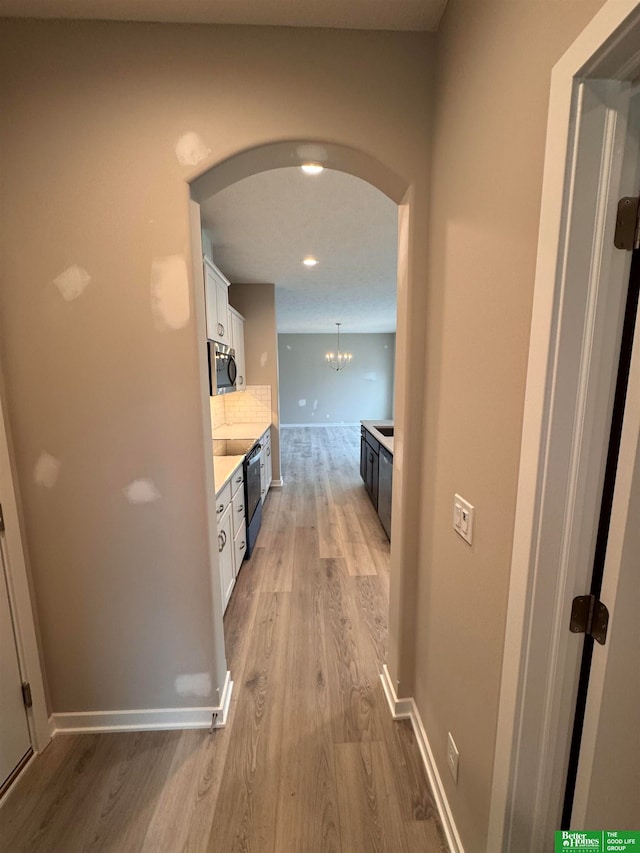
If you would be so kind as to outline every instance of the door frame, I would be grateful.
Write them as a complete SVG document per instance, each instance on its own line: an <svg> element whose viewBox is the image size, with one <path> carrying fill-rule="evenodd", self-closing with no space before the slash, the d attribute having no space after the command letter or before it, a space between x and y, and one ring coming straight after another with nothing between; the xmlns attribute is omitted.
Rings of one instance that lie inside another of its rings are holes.
<svg viewBox="0 0 640 853"><path fill-rule="evenodd" d="M628 517L634 479L640 466L640 306L636 315L636 323L618 462L603 580L600 598L606 603L611 613L608 629L609 636L615 631L616 619L615 607L620 595L619 584L622 572L629 572L628 558L623 569L628 534L635 522ZM595 759L601 710L605 694L605 683L611 643L607 642L603 647L595 647L591 667L571 819L571 828L586 828L591 776Z"/></svg>
<svg viewBox="0 0 640 853"><path fill-rule="evenodd" d="M10 607L14 624L19 667L22 680L30 683L33 706L26 711L32 745L35 753L42 752L52 738L47 710L43 674L38 645L35 617L35 608L32 600L18 509L18 503L11 466L9 450L8 427L6 420L6 407L0 387L0 501L2 505L6 532L0 534L0 540L6 571Z"/></svg>
<svg viewBox="0 0 640 853"><path fill-rule="evenodd" d="M572 597L588 592L612 403L621 325L631 254L613 249L615 210L619 196L637 193L638 153L625 150L630 85L640 68L640 1L609 0L556 65L552 73L533 308L509 594L487 848L491 851L535 851L548 848L560 821L582 640L568 631Z"/></svg>

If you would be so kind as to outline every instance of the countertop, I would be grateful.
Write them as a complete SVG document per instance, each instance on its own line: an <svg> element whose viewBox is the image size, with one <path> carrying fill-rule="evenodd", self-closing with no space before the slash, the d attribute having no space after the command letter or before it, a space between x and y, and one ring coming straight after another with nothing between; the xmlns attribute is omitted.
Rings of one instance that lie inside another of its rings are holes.
<svg viewBox="0 0 640 853"><path fill-rule="evenodd" d="M212 440L258 440L272 424L268 422L254 422L250 423L225 424L213 429ZM216 494L225 486L235 471L242 464L245 455L213 455L214 478Z"/></svg>
<svg viewBox="0 0 640 853"><path fill-rule="evenodd" d="M213 456L214 477L216 496L226 484L239 466L243 463L244 458L243 454L238 456Z"/></svg>
<svg viewBox="0 0 640 853"><path fill-rule="evenodd" d="M271 422L255 422L251 423L225 424L218 427L213 430L213 439L252 439L256 440L262 436L267 429L271 426Z"/></svg>
<svg viewBox="0 0 640 853"><path fill-rule="evenodd" d="M381 434L375 427L378 426L385 426L394 427L394 420L383 420L361 420L361 425L387 450L393 455L394 449L394 437L388 437Z"/></svg>

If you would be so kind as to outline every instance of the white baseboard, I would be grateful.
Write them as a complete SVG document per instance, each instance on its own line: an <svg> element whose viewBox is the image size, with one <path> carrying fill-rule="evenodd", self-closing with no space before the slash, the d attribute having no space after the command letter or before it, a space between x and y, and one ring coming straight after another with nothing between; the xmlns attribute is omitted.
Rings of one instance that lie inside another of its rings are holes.
<svg viewBox="0 0 640 853"><path fill-rule="evenodd" d="M215 728L220 728L225 726L227 721L232 692L234 683L231 679L231 673L227 670L221 696L221 701L215 726Z"/></svg>
<svg viewBox="0 0 640 853"><path fill-rule="evenodd" d="M319 428L352 426L361 426L360 422L326 422L324 423L302 423L280 424L278 428L281 429L306 427L313 428Z"/></svg>
<svg viewBox="0 0 640 853"><path fill-rule="evenodd" d="M410 719L412 710L412 699L398 699L395 688L392 682L390 674L387 666L383 664L383 670L380 676L383 688L391 713L393 719Z"/></svg>
<svg viewBox="0 0 640 853"><path fill-rule="evenodd" d="M284 483L283 478L278 478L280 479L273 479L271 483L270 488L274 488L278 489L282 488Z"/></svg>
<svg viewBox="0 0 640 853"><path fill-rule="evenodd" d="M26 773L35 761L39 753L40 752L34 751L28 760L22 767L19 773L13 779L9 787L5 791L0 798L0 809L4 806L11 796L12 792L16 790L18 782Z"/></svg>
<svg viewBox="0 0 640 853"><path fill-rule="evenodd" d="M65 733L89 733L164 730L203 728L211 728L213 715L217 715L214 727L220 728L226 725L233 686L228 670L222 692L220 707L170 708L135 710L123 710L55 713L49 718L52 734Z"/></svg>
<svg viewBox="0 0 640 853"><path fill-rule="evenodd" d="M416 704L413 698L398 699L387 665L383 665L383 670L380 676L383 688L393 719L410 719L429 783L451 853L465 853L462 845L439 772L435 762L425 729Z"/></svg>

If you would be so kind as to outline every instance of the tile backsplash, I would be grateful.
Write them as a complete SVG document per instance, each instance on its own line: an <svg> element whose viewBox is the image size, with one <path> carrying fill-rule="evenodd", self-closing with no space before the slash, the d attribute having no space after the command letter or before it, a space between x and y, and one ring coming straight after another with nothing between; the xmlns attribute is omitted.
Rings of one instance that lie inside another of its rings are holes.
<svg viewBox="0 0 640 853"><path fill-rule="evenodd" d="M226 423L236 423L271 422L272 418L271 397L271 385L248 385L246 391L213 397L210 399L212 430Z"/></svg>
<svg viewBox="0 0 640 853"><path fill-rule="evenodd" d="M263 421L271 422L271 385L247 385L247 390L243 392L238 392L225 396L226 423L245 423Z"/></svg>
<svg viewBox="0 0 640 853"><path fill-rule="evenodd" d="M225 416L225 407L224 396L220 396L210 397L211 421L213 429L223 425L226 421Z"/></svg>

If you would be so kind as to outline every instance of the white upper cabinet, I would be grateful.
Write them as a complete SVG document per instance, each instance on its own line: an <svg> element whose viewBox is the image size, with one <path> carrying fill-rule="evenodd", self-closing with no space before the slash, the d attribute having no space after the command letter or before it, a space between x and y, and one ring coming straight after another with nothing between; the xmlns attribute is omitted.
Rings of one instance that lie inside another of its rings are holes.
<svg viewBox="0 0 640 853"><path fill-rule="evenodd" d="M229 308L229 322L231 333L231 345L235 351L235 358L237 369L236 391L246 391L246 386L244 338L244 318L231 305Z"/></svg>
<svg viewBox="0 0 640 853"><path fill-rule="evenodd" d="M213 263L205 256L204 261L205 295L207 338L231 346L231 334L229 326L229 317L228 292L229 282Z"/></svg>

